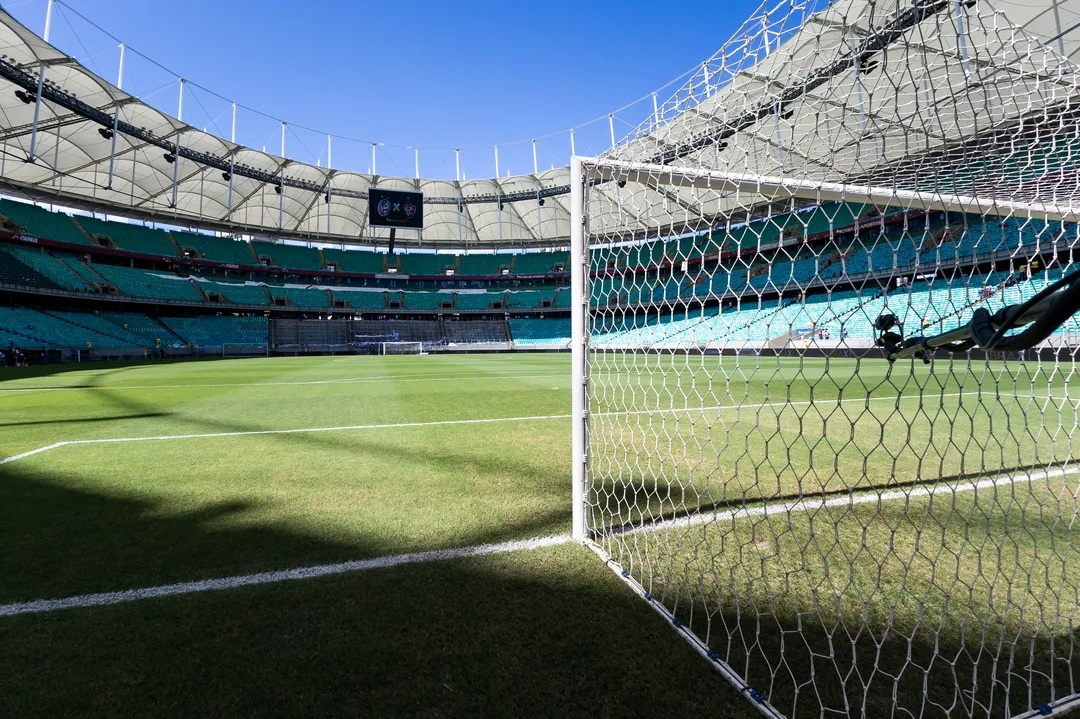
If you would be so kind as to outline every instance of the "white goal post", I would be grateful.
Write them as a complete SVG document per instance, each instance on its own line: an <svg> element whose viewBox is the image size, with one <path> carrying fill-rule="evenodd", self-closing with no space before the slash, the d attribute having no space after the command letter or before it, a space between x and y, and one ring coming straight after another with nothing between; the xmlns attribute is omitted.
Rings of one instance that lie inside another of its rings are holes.
<svg viewBox="0 0 1080 719"><path fill-rule="evenodd" d="M1076 280L1080 245L1080 69L1046 24L1053 2L997 3L990 0L792 0L763 5L727 43L631 133L599 158L572 158L570 173L572 364L572 536L594 551L758 710L767 716L1038 717L1080 709L1080 413L1077 316L1056 315L1046 332L1020 332L999 319L994 340L975 342L995 317L1025 317L1049 293Z"/></svg>
<svg viewBox="0 0 1080 719"><path fill-rule="evenodd" d="M1051 202L966 196L752 176L708 169L575 157L571 162L572 464L572 535L590 547L766 716L899 711L921 716L923 681L948 682L928 699L968 714L981 705L989 716L1035 716L1058 713L1080 704L1071 682L1080 680L1080 664L1074 656L1080 582L1052 578L1080 576L1080 543L1066 527L1080 520L1079 446L1054 436L1080 434L1080 403L1066 391L1078 373L1067 340L1080 329L1075 323L1044 345L1057 355L1044 361L1035 350L999 363L987 356L889 364L871 338L877 314L892 312L917 329L954 326L980 304L1022 299L1046 284L1025 261L1026 273L996 269L1018 252L1006 236L1002 259L986 258L988 269L952 268L954 261L921 261L928 239L951 219L962 215L967 238L980 222L980 238L1050 226L1050 252L1080 247L1076 231L1078 193ZM878 208L818 241L809 236L810 214L842 206ZM657 187L692 191L702 214L674 219L646 196ZM754 253L725 261L718 235L752 234ZM766 241L774 225L798 220L802 238L794 245ZM781 265L809 261L814 277L773 282ZM821 259L838 255L841 269L869 262L871 272L831 275ZM1029 528L1022 539L1006 527L1010 521ZM908 246L921 253L905 264L898 258ZM1010 669L1015 654L1026 658L1024 670ZM882 647L892 642L903 648L883 658ZM658 241L668 248L663 252L643 250ZM958 670L956 656L976 657ZM918 549L923 535L935 549ZM918 565L930 581L910 573ZM643 256L655 266L634 267Z"/></svg>
<svg viewBox="0 0 1080 719"><path fill-rule="evenodd" d="M392 342L379 342L379 355L423 355L428 354L424 351L423 342L394 341Z"/></svg>

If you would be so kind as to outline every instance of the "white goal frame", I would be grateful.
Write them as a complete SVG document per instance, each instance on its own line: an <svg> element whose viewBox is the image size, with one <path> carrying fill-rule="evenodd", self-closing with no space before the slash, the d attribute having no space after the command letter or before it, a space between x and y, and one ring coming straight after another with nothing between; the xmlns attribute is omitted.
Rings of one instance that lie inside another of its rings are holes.
<svg viewBox="0 0 1080 719"><path fill-rule="evenodd" d="M379 354L383 356L388 355L408 355L412 354L419 355L427 355L423 347L423 343L418 341L394 341L390 342L379 342ZM415 349L415 352L404 351L398 352L387 352L387 347L395 347L403 349Z"/></svg>
<svg viewBox="0 0 1080 719"><path fill-rule="evenodd" d="M941 194L766 176L579 156L573 156L570 164L571 196L570 248L572 351L572 421L573 503L572 536L576 541L587 542L586 505L588 418L589 277L590 273L589 250L586 238L585 194L592 179L626 183L649 182L735 193L750 198L761 196L827 201L851 201L878 204L901 202L913 209L971 212L1005 217L1017 215L1045 220L1080 221L1080 206L1009 201L1003 199Z"/></svg>
<svg viewBox="0 0 1080 719"><path fill-rule="evenodd" d="M641 586L599 544L589 526L590 347L591 319L589 220L586 210L587 193L596 182L612 183L621 188L629 184L675 185L734 195L747 207L769 199L798 199L822 202L836 201L872 204L903 204L906 208L972 213L990 216L1080 222L1080 205L1014 201L1001 198L954 195L756 175L601 158L573 156L570 165L570 254L568 265L571 280L572 428L572 539L588 547L620 575L636 594L644 598L689 644L743 694L755 700L752 704L767 717L784 716L749 689L737 671L718 659L709 646ZM1074 695L1054 704L1053 714L1080 707L1080 696ZM1037 712L1032 711L1015 716L1035 716ZM651 240L664 240L662 231Z"/></svg>

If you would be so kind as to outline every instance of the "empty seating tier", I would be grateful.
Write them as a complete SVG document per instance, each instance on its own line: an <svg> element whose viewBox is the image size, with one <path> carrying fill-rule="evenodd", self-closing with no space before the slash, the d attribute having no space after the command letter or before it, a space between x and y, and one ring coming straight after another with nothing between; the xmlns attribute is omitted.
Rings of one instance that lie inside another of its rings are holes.
<svg viewBox="0 0 1080 719"><path fill-rule="evenodd" d="M258 264L250 244L244 240L236 240L226 237L220 237L199 233L173 230L171 234L179 247L185 250L193 250L207 261L250 266Z"/></svg>
<svg viewBox="0 0 1080 719"><path fill-rule="evenodd" d="M323 270L324 266L319 250L305 246L257 241L252 241L251 247L259 257L259 261L268 260L267 264L283 268L315 270Z"/></svg>
<svg viewBox="0 0 1080 719"><path fill-rule="evenodd" d="M63 213L50 211L32 204L0 199L0 212L25 230L27 234L39 238L74 244L87 245L91 244L91 240L74 222L71 217Z"/></svg>
<svg viewBox="0 0 1080 719"><path fill-rule="evenodd" d="M136 297L195 302L203 302L203 296L190 280L166 273L102 264L94 264L88 268L84 265L79 270L84 273L91 269L104 277L106 281L122 293ZM81 263L75 263L72 267L76 267Z"/></svg>
<svg viewBox="0 0 1080 719"><path fill-rule="evenodd" d="M80 217L79 222L90 236L104 236L108 238L120 248L135 253L168 257L178 257L178 250L171 237L164 231L133 223L100 220L92 217Z"/></svg>

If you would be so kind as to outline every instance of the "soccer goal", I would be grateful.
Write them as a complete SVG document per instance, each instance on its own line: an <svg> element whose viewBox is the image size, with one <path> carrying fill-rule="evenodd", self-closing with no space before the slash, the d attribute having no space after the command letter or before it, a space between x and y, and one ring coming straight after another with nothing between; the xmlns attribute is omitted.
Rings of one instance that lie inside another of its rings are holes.
<svg viewBox="0 0 1080 719"><path fill-rule="evenodd" d="M573 428L573 530L761 712L770 716L1041 716L1080 705L1080 402L1074 345L1080 284L1070 262L1077 245L1080 88L1075 67L985 2L838 4L793 18L767 15L719 54L646 125L605 156L571 161Z"/></svg>
<svg viewBox="0 0 1080 719"><path fill-rule="evenodd" d="M268 344L264 343L224 343L222 346L222 357L245 356L268 356L270 348Z"/></svg>
<svg viewBox="0 0 1080 719"><path fill-rule="evenodd" d="M426 355L422 342L381 342L379 346L379 355Z"/></svg>

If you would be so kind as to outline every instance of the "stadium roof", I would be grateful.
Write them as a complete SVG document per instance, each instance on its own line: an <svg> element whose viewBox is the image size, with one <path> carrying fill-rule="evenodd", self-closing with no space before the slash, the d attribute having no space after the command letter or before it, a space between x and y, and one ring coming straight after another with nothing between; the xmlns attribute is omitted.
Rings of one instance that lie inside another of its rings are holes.
<svg viewBox="0 0 1080 719"><path fill-rule="evenodd" d="M897 166L938 172L958 159L951 150L993 125L1004 126L1072 99L1078 94L1072 64L1061 59L1080 55L1080 38L1070 31L1080 17L1080 0L1047 0L1034 7L1003 0L966 3L964 42L958 44L954 0L840 1L815 14L761 10L760 32L752 18L656 116L610 154L617 157L761 174L792 175L838 183L897 176ZM0 187L19 196L158 221L267 236L361 244L385 243L388 232L368 229L366 194L370 187L419 190L426 196L422 246L456 248L565 244L570 228L567 168L501 179L454 181L405 179L327 169L245 147L184 123L126 93L43 40L4 12L0 14L0 111L3 117ZM645 183L623 188L607 182L591 189L610 207L635 207L638 211L620 220L642 235L697 229L700 218L758 204L761 198L716 200L706 208L693 190ZM34 131L35 99L41 69L45 78L36 135ZM412 231L399 231L398 243L414 246L418 239ZM882 28L896 29L881 48ZM921 120L928 112L939 122L934 127ZM854 56L862 56L862 70L854 70ZM35 161L27 163L33 136ZM978 83L964 78L965 66Z"/></svg>

